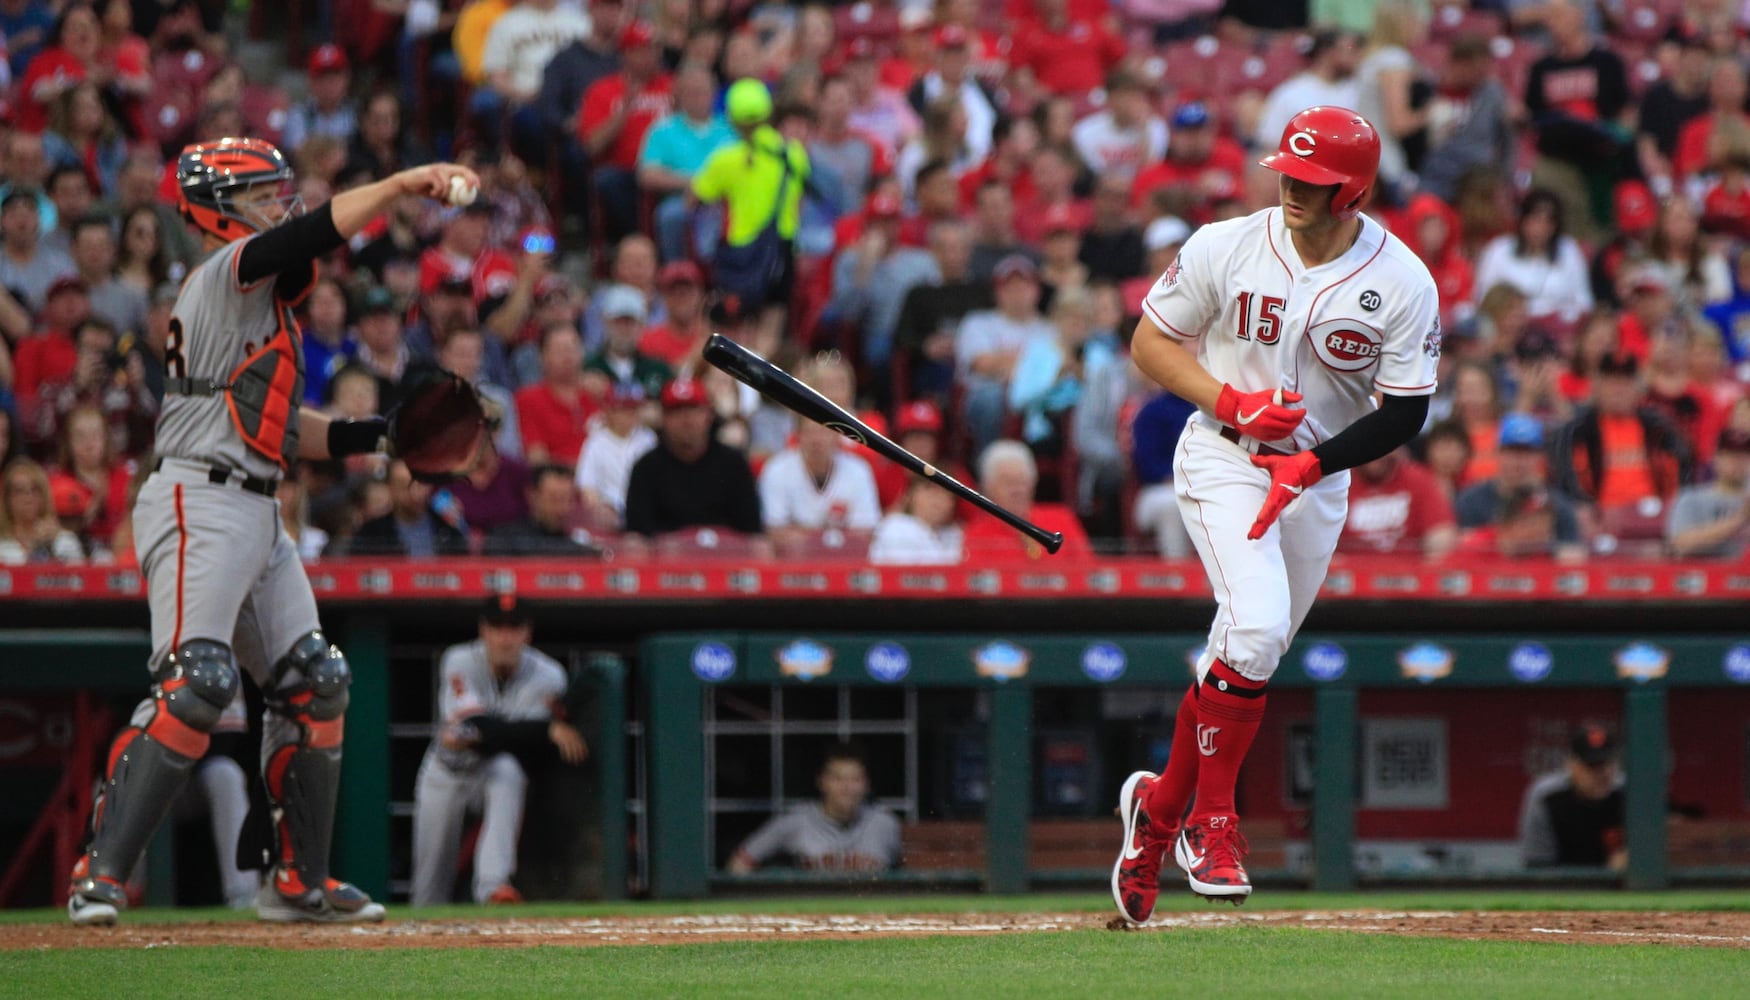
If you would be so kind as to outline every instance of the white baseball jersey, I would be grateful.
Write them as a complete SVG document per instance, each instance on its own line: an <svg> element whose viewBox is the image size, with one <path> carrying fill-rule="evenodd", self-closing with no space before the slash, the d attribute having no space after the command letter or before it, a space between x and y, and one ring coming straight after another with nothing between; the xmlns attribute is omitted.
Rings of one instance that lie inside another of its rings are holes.
<svg viewBox="0 0 1750 1000"><path fill-rule="evenodd" d="M762 469L758 483L763 521L766 528L793 527L813 529L833 527L861 530L874 530L881 516L878 493L871 469L863 458L841 451L835 452L833 469L824 485L817 485L807 470L799 449L789 448L772 457Z"/></svg>
<svg viewBox="0 0 1750 1000"><path fill-rule="evenodd" d="M580 488L597 494L617 512L624 513L625 496L632 468L636 461L656 446L659 440L650 428L638 424L625 439L616 435L604 424L596 425L584 442L577 461L576 482Z"/></svg>
<svg viewBox="0 0 1750 1000"><path fill-rule="evenodd" d="M1307 416L1290 441L1276 444L1282 450L1301 450L1325 441L1373 409L1373 391L1408 397L1433 393L1441 338L1436 285L1425 266L1403 243L1364 215L1358 240L1336 260L1310 269L1302 264L1276 207L1242 218L1206 225L1192 235L1143 301L1150 320L1170 337L1196 349L1199 362L1211 375L1243 392L1280 388L1301 393Z"/></svg>

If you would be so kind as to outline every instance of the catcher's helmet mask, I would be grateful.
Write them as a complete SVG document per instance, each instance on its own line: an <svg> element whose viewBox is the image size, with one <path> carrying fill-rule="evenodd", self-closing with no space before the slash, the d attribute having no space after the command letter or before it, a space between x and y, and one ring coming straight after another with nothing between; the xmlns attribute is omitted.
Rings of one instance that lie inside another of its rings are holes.
<svg viewBox="0 0 1750 1000"><path fill-rule="evenodd" d="M177 169L180 213L186 221L204 233L229 242L270 228L301 212L302 200L291 188L295 174L282 153L269 142L247 138L226 138L187 146L179 155ZM277 185L278 193L274 198L247 205L237 204L235 194L265 184ZM276 218L260 210L270 205L283 209Z"/></svg>
<svg viewBox="0 0 1750 1000"><path fill-rule="evenodd" d="M1284 128L1277 151L1258 161L1260 165L1309 184L1336 187L1330 206L1333 217L1339 220L1353 219L1359 213L1376 179L1380 152L1379 138L1373 126L1361 115L1351 110L1333 106L1313 106L1293 116Z"/></svg>

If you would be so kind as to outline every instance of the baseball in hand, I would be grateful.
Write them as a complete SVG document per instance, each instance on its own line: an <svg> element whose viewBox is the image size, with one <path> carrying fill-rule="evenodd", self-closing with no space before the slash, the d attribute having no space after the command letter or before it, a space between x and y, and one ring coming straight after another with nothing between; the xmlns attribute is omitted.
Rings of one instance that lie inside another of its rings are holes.
<svg viewBox="0 0 1750 1000"><path fill-rule="evenodd" d="M1273 395L1273 403L1278 406L1283 405L1283 394L1282 389L1278 386ZM452 202L454 200L453 186L452 188Z"/></svg>
<svg viewBox="0 0 1750 1000"><path fill-rule="evenodd" d="M473 203L477 195L477 188L461 176L453 176L450 181L447 196L447 200L450 205L456 207L463 207Z"/></svg>

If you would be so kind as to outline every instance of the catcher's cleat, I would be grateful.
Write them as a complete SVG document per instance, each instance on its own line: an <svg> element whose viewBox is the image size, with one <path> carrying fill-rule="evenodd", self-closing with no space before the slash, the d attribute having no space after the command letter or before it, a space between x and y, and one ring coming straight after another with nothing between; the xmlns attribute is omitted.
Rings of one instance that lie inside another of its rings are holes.
<svg viewBox="0 0 1750 1000"><path fill-rule="evenodd" d="M70 888L67 906L69 918L73 924L80 926L114 926L117 922L119 912L126 907L127 899L125 888L110 879L101 877L84 877L75 880Z"/></svg>
<svg viewBox="0 0 1750 1000"><path fill-rule="evenodd" d="M494 890L487 898L485 902L490 905L513 905L525 903L524 897L512 884L505 883Z"/></svg>
<svg viewBox="0 0 1750 1000"><path fill-rule="evenodd" d="M1194 893L1212 901L1227 901L1237 906L1245 902L1252 890L1242 859L1248 848L1237 828L1236 817L1216 814L1186 823L1175 844L1175 862L1187 873L1188 883Z"/></svg>
<svg viewBox="0 0 1750 1000"><path fill-rule="evenodd" d="M1144 804L1150 787L1158 778L1153 772L1137 771L1128 778L1120 792L1119 813L1124 823L1124 842L1114 866L1111 881L1113 897L1121 916L1132 924L1144 924L1152 914L1159 893L1159 872L1168 844L1172 842L1174 831L1151 821Z"/></svg>
<svg viewBox="0 0 1750 1000"><path fill-rule="evenodd" d="M371 900L369 896L350 884L329 878L322 888L310 890L298 896L288 896L278 891L276 870L268 878L257 896L258 919L268 922L352 923L381 921L387 916L384 906Z"/></svg>

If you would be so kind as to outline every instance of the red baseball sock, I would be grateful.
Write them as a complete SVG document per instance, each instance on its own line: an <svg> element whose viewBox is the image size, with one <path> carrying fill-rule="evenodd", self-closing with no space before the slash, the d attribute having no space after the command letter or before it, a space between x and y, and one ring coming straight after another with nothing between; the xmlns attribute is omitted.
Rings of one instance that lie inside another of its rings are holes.
<svg viewBox="0 0 1750 1000"><path fill-rule="evenodd" d="M1167 765L1159 779L1152 784L1145 805L1152 825L1158 830L1177 825L1183 817L1197 783L1200 757L1197 751L1196 727L1199 720L1196 687L1194 682L1184 696L1176 714L1173 741Z"/></svg>
<svg viewBox="0 0 1750 1000"><path fill-rule="evenodd" d="M1236 811L1234 799L1238 773L1258 729L1265 710L1264 683L1243 677L1218 659L1205 676L1198 694L1198 723L1196 727L1196 746L1200 758L1196 784L1195 818L1199 820L1214 815L1234 815Z"/></svg>

